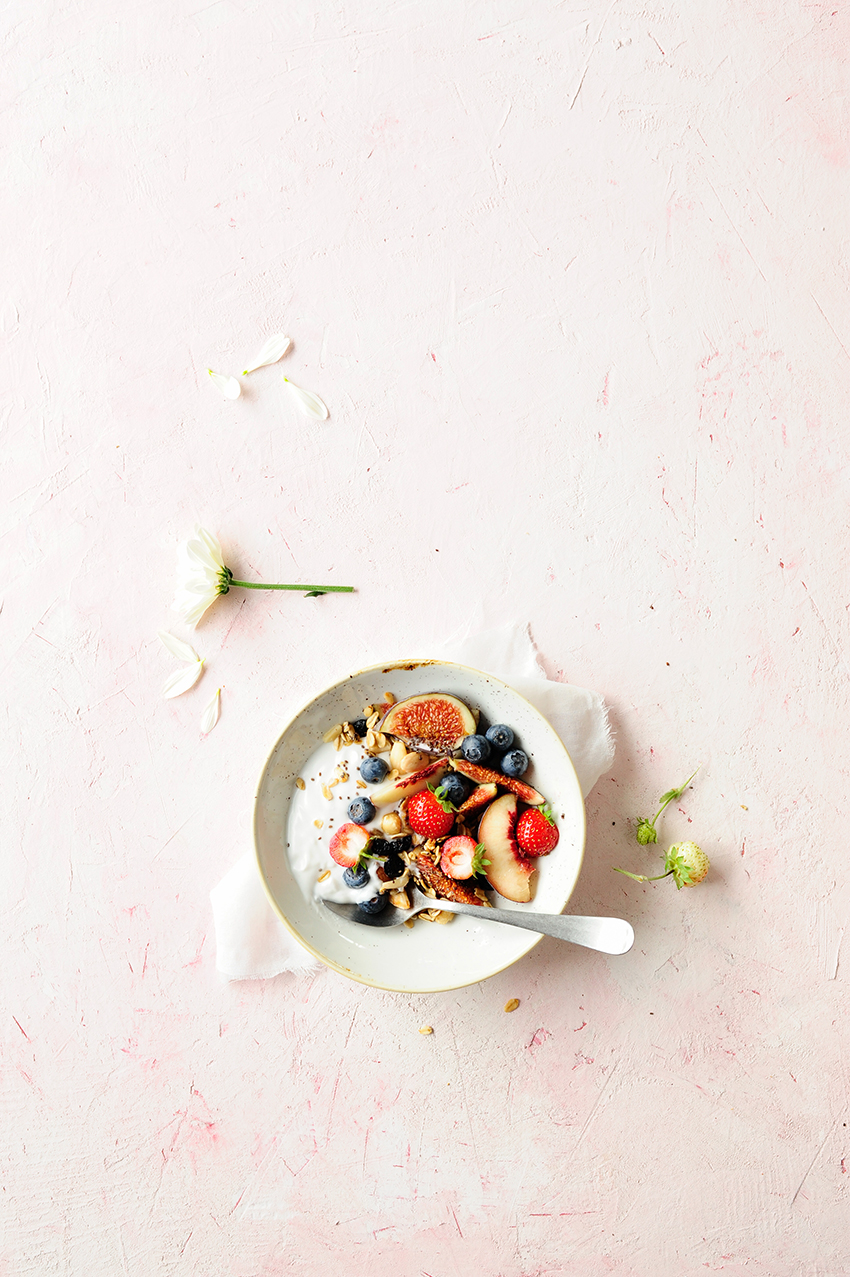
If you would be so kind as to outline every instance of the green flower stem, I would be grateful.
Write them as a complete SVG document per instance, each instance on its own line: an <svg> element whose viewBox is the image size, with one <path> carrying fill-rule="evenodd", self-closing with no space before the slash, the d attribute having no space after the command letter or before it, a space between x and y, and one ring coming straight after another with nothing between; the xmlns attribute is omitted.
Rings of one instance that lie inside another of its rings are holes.
<svg viewBox="0 0 850 1277"><path fill-rule="evenodd" d="M271 584L242 581L231 578L227 583L228 586L252 589L262 589L304 591L313 591L318 593L339 592L354 592L354 587L342 586L328 586L285 584Z"/></svg>
<svg viewBox="0 0 850 1277"><path fill-rule="evenodd" d="M680 788L670 791L661 802L661 805L650 823L653 828L659 817L670 803L681 798L685 790L701 768L698 767L684 783Z"/></svg>
<svg viewBox="0 0 850 1277"><path fill-rule="evenodd" d="M615 867L614 871L625 875L639 882L646 882L659 880L665 878L671 874L674 870L670 870L660 875L649 877L650 876L638 875Z"/></svg>

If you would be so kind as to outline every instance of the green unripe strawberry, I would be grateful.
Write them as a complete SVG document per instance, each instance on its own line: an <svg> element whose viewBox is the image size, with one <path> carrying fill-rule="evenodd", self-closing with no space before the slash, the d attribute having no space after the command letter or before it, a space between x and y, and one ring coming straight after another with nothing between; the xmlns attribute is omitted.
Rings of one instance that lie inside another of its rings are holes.
<svg viewBox="0 0 850 1277"><path fill-rule="evenodd" d="M706 877L710 863L708 858L698 845L691 841L684 841L671 847L665 855L663 874L651 876L635 874L619 868L614 870L639 882L651 882L672 876L678 889L683 887L696 885Z"/></svg>
<svg viewBox="0 0 850 1277"><path fill-rule="evenodd" d="M638 822L636 828L636 840L641 845L647 845L657 843L657 833L652 822L645 818L641 818Z"/></svg>
<svg viewBox="0 0 850 1277"><path fill-rule="evenodd" d="M685 841L674 845L668 851L665 858L665 873L672 873L678 890L683 886L695 886L706 877L710 863L708 858L698 845L692 841Z"/></svg>

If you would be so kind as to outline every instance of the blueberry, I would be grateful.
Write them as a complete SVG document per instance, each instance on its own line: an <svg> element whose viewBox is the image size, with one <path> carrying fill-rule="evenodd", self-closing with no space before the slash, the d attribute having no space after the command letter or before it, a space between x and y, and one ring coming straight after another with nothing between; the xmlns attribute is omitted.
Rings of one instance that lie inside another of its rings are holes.
<svg viewBox="0 0 850 1277"><path fill-rule="evenodd" d="M513 731L509 726L502 724L496 724L487 729L486 738L495 749L502 752L509 750L514 742L514 735Z"/></svg>
<svg viewBox="0 0 850 1277"><path fill-rule="evenodd" d="M511 777L520 777L527 769L529 765L529 760L527 755L521 748L507 752L501 761L501 769L504 774Z"/></svg>
<svg viewBox="0 0 850 1277"><path fill-rule="evenodd" d="M351 722L350 725L355 736L359 739L361 739L366 736L367 730L366 718L361 718Z"/></svg>
<svg viewBox="0 0 850 1277"><path fill-rule="evenodd" d="M467 784L457 772L449 772L440 782L438 786L438 795L456 807L462 803L467 795L468 789Z"/></svg>
<svg viewBox="0 0 850 1277"><path fill-rule="evenodd" d="M385 893L374 897L368 900L359 902L359 908L364 912L370 914L377 914L383 911L386 907L388 903L388 897Z"/></svg>
<svg viewBox="0 0 850 1277"><path fill-rule="evenodd" d="M365 866L357 866L344 869L343 880L346 885L352 888L361 888L367 884L369 880L369 869Z"/></svg>
<svg viewBox="0 0 850 1277"><path fill-rule="evenodd" d="M386 840L380 837L371 837L368 846L369 855L379 858L389 855L391 849Z"/></svg>
<svg viewBox="0 0 850 1277"><path fill-rule="evenodd" d="M477 734L468 736L461 742L461 750L465 759L474 763L484 763L489 758L491 751L490 743L484 735Z"/></svg>
<svg viewBox="0 0 850 1277"><path fill-rule="evenodd" d="M392 853L399 853L405 851L409 851L412 847L412 835L405 835L405 836L394 838L388 841L388 846Z"/></svg>
<svg viewBox="0 0 850 1277"><path fill-rule="evenodd" d="M359 771L363 780L369 783L378 783L385 779L389 771L388 763L382 758L368 756L363 759L360 765Z"/></svg>
<svg viewBox="0 0 850 1277"><path fill-rule="evenodd" d="M374 818L376 811L375 807L369 799L364 797L359 797L352 800L348 807L348 814L350 819L355 823L359 825L365 825Z"/></svg>
<svg viewBox="0 0 850 1277"><path fill-rule="evenodd" d="M394 881L402 875L406 867L400 856L392 855L387 858L383 867L389 881Z"/></svg>

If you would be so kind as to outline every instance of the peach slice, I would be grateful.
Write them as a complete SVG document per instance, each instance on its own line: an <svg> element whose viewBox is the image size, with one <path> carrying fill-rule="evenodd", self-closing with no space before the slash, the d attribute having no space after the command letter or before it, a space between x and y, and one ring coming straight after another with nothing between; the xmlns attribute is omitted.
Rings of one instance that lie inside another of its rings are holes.
<svg viewBox="0 0 850 1277"><path fill-rule="evenodd" d="M377 785L368 792L368 797L375 806L379 807L398 802L426 788L427 784L439 782L448 768L448 759L444 758L436 760L418 771L394 780L389 780Z"/></svg>
<svg viewBox="0 0 850 1277"><path fill-rule="evenodd" d="M491 886L506 899L523 903L532 900L532 880L536 870L535 865L520 855L514 835L517 819L517 801L515 793L507 793L493 801L483 814L478 829L479 840L484 846L490 863L486 868L486 877Z"/></svg>

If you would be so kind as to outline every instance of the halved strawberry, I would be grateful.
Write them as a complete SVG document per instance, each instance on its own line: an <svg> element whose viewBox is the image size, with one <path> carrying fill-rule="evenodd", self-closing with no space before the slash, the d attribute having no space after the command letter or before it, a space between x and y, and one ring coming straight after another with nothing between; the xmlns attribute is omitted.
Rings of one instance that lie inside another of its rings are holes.
<svg viewBox="0 0 850 1277"><path fill-rule="evenodd" d="M446 840L441 849L440 867L445 874L456 880L465 880L482 871L490 862L484 857L485 850L482 844L477 844L472 837L457 835Z"/></svg>
<svg viewBox="0 0 850 1277"><path fill-rule="evenodd" d="M335 862L344 868L354 868L365 856L371 834L362 826L352 823L346 823L335 832L329 844L329 854Z"/></svg>
<svg viewBox="0 0 850 1277"><path fill-rule="evenodd" d="M427 838L439 838L448 833L454 824L456 810L453 805L446 800L438 798L430 787L413 794L407 801L407 823L413 831Z"/></svg>
<svg viewBox="0 0 850 1277"><path fill-rule="evenodd" d="M552 851L559 841L559 833L554 821L554 817L548 804L538 807L532 807L525 810L519 818L515 833L517 844L526 857L535 857L547 855Z"/></svg>

